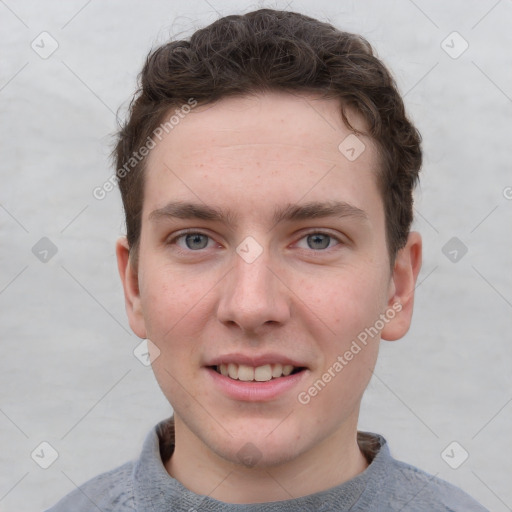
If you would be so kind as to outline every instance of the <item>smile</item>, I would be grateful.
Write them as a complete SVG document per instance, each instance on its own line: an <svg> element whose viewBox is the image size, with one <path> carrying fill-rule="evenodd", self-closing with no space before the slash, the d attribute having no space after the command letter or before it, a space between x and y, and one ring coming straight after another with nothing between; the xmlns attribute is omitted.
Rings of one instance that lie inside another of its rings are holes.
<svg viewBox="0 0 512 512"><path fill-rule="evenodd" d="M288 364L284 365L279 363L273 364L267 364L255 367L243 364L230 363L228 364L222 364L212 367L213 370L222 375L231 379L246 382L266 382L288 376L296 373L302 370L303 368L293 366Z"/></svg>

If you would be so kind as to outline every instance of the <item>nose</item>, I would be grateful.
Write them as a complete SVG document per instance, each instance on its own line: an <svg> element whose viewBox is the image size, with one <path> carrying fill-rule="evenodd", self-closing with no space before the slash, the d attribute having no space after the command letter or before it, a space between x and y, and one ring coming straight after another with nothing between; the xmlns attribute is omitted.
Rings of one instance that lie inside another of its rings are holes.
<svg viewBox="0 0 512 512"><path fill-rule="evenodd" d="M270 262L265 252L250 264L236 254L234 267L225 277L217 311L218 319L226 325L235 325L245 332L258 333L270 325L276 325L284 324L290 317L290 292L277 272L270 268Z"/></svg>

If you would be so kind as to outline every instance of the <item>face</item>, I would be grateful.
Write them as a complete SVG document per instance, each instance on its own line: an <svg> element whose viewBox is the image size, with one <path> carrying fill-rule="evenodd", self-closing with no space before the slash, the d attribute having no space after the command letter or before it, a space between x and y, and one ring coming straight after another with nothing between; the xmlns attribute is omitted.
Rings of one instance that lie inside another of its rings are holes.
<svg viewBox="0 0 512 512"><path fill-rule="evenodd" d="M125 241L117 245L130 325L137 335L153 342L153 368L159 385L174 409L177 433L205 451L231 462L255 456L261 464L272 465L295 459L343 432L355 432L360 402L376 360L380 338L397 339L409 326L412 288L420 263L411 263L410 249L403 250L392 273L387 252L383 203L377 188L378 152L370 139L358 136L366 149L355 159L348 159L338 146L351 133L342 122L337 101L280 93L225 99L213 105L197 107L154 147L147 161L138 268L130 267ZM365 329L373 328L372 335L363 343ZM353 114L354 126L363 126Z"/></svg>

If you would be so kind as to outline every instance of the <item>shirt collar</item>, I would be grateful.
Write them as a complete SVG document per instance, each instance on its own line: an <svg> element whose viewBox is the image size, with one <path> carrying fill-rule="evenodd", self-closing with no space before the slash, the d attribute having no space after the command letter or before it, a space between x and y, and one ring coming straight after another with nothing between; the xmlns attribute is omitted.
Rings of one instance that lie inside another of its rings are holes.
<svg viewBox="0 0 512 512"><path fill-rule="evenodd" d="M173 417L159 423L147 434L139 460L135 465L133 473L134 492L137 510L152 510L156 512L164 512L169 510L186 512L190 510L219 511L262 510L269 511L295 510L299 508L303 510L349 510L360 499L371 502L377 493L376 483L382 484L386 476L386 467L391 458L387 442L380 434L358 431L357 437L358 443L369 464L367 469L352 479L330 489L299 498L271 503L246 505L225 504L208 496L199 495L188 490L179 482L168 474L163 462L171 455L174 448L174 432Z"/></svg>

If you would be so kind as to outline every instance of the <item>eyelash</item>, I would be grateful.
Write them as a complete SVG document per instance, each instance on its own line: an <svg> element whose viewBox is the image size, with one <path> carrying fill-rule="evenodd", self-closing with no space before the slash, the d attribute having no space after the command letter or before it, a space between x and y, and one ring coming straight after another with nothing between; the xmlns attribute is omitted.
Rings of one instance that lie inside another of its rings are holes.
<svg viewBox="0 0 512 512"><path fill-rule="evenodd" d="M188 235L197 235L206 236L211 242L213 239L209 234L199 231L193 229L189 229L178 233L167 241L167 245L175 245L181 252L194 253L192 252L200 253L208 248L195 250L187 248L180 247L177 243L178 240L183 239ZM313 230L303 234L298 241L302 240L312 235L321 235L326 236L338 243L333 246L317 250L309 248L303 250L308 250L315 253L322 253L327 251L338 245L342 245L345 243L340 238L328 232L316 230Z"/></svg>

